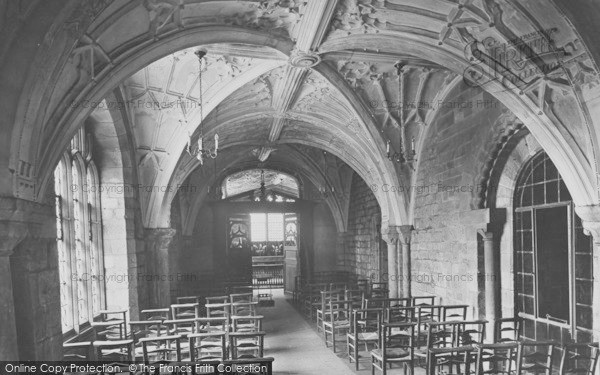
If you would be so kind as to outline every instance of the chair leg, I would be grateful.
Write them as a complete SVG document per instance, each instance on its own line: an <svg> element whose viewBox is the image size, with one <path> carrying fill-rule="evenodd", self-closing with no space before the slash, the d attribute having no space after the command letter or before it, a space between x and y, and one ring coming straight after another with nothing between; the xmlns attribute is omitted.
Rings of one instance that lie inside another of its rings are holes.
<svg viewBox="0 0 600 375"><path fill-rule="evenodd" d="M354 343L354 351L355 363L355 367L358 372L359 369L359 354L358 347L359 343L358 341L358 337L356 337L356 339Z"/></svg>
<svg viewBox="0 0 600 375"><path fill-rule="evenodd" d="M332 332L332 348L334 353L336 353L336 348L335 333L335 329L333 329Z"/></svg>

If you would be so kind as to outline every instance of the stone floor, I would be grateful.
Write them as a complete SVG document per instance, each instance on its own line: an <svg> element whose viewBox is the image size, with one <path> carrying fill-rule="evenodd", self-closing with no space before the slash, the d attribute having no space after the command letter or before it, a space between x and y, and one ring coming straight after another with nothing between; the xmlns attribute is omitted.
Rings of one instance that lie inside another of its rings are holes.
<svg viewBox="0 0 600 375"><path fill-rule="evenodd" d="M261 307L259 313L264 316L264 328L266 332L265 345L265 356L276 358L273 365L274 374L280 375L287 374L301 375L308 374L326 374L330 375L347 374L371 374L370 360L365 357L360 363L360 369L357 373L354 368L354 364L350 364L347 358L345 341L339 340L340 344L336 354L331 349L326 347L322 335L318 334L314 324L309 323L293 306L289 297L284 295L282 291L278 290L273 292L275 301L274 307ZM395 368L387 374L403 374L402 368ZM415 375L424 375L423 369L416 369Z"/></svg>

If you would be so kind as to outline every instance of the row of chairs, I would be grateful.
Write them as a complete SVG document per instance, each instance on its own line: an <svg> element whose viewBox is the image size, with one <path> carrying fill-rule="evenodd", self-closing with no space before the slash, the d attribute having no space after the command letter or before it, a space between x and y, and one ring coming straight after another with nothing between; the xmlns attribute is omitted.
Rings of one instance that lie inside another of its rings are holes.
<svg viewBox="0 0 600 375"><path fill-rule="evenodd" d="M215 360L222 361L255 358L260 359L264 357L264 332L262 328L263 316L256 315L256 304L251 293L237 293L224 296L207 297L204 312L207 316L201 317L200 298L180 297L176 303L167 308L150 309L142 310L140 316L142 320L126 322L127 310L102 312L101 320L92 324L92 331L85 340L73 340L65 343L65 358L90 360L103 359L143 360L147 363L159 360L166 361L193 360Z"/></svg>

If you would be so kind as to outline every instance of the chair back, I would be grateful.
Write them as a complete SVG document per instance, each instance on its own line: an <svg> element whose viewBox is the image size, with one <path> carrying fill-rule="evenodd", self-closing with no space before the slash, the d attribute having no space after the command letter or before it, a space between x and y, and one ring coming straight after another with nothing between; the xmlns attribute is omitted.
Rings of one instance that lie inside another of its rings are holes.
<svg viewBox="0 0 600 375"><path fill-rule="evenodd" d="M156 320L167 320L171 319L170 312L171 310L168 308L157 308L155 309L147 309L143 310L140 312L142 321L143 320L149 321Z"/></svg>
<svg viewBox="0 0 600 375"><path fill-rule="evenodd" d="M193 304L198 303L199 305L201 297L196 296L181 296L176 298L177 302L177 304Z"/></svg>
<svg viewBox="0 0 600 375"><path fill-rule="evenodd" d="M428 351L427 366L426 375L437 375L441 374L448 375L470 375L474 373L475 364L473 360L473 354L475 350L473 346L463 346L459 347L433 348Z"/></svg>
<svg viewBox="0 0 600 375"><path fill-rule="evenodd" d="M206 304L225 304L230 302L230 296L226 295L222 295L224 296L215 296L205 297Z"/></svg>
<svg viewBox="0 0 600 375"><path fill-rule="evenodd" d="M458 334L458 326L459 322L430 322L425 324L426 339L424 347L428 349L437 348L443 348L454 347L458 340L457 338ZM417 322L417 330L420 326ZM418 346L423 346L421 342Z"/></svg>
<svg viewBox="0 0 600 375"><path fill-rule="evenodd" d="M214 331L207 333L196 333L188 336L189 345L190 361L198 361L217 360L222 361L227 358L226 333L225 331Z"/></svg>
<svg viewBox="0 0 600 375"><path fill-rule="evenodd" d="M410 363L414 362L414 349L416 348L415 333L416 323L382 323L380 326L380 344L382 358L384 364L387 363L390 352L403 353L401 359Z"/></svg>
<svg viewBox="0 0 600 375"><path fill-rule="evenodd" d="M167 328L163 326L163 320L147 320L145 321L131 321L129 322L131 337L134 341L134 345L138 343L140 339L148 337L155 337L163 335L163 327L166 332Z"/></svg>
<svg viewBox="0 0 600 375"><path fill-rule="evenodd" d="M467 311L469 307L468 305L443 305L441 313L441 321L452 321L454 320L463 321L467 319Z"/></svg>
<svg viewBox="0 0 600 375"><path fill-rule="evenodd" d="M233 332L258 332L262 331L262 322L265 316L257 315L253 316L249 315L247 316L231 316L231 326Z"/></svg>
<svg viewBox="0 0 600 375"><path fill-rule="evenodd" d="M379 309L353 309L351 312L350 330L350 334L362 333L369 332L375 332L379 333L380 326L383 321L383 310Z"/></svg>
<svg viewBox="0 0 600 375"><path fill-rule="evenodd" d="M168 335L170 336L153 337L145 338L140 340L142 345L144 362L147 364L160 361L176 361L178 362L182 360L181 351L181 341L182 337L179 335Z"/></svg>
<svg viewBox="0 0 600 375"><path fill-rule="evenodd" d="M181 304L171 304L171 313L172 319L186 319L195 318L199 317L200 313L199 304L197 303L185 303Z"/></svg>
<svg viewBox="0 0 600 375"><path fill-rule="evenodd" d="M503 343L486 344L474 345L477 349L476 371L476 375L510 375L515 374L516 365L515 361L518 350L518 342L505 342Z"/></svg>
<svg viewBox="0 0 600 375"><path fill-rule="evenodd" d="M553 362L554 350L556 343L552 341L521 341L519 345L517 357L517 374L522 375L538 375L542 374L547 375L551 375Z"/></svg>
<svg viewBox="0 0 600 375"><path fill-rule="evenodd" d="M262 358L264 351L264 340L265 332L235 332L233 333L229 333L229 342L231 353L231 358L232 360L248 358Z"/></svg>
<svg viewBox="0 0 600 375"><path fill-rule="evenodd" d="M598 343L572 343L564 346L561 358L559 370L559 375L595 375L598 362L599 351Z"/></svg>
<svg viewBox="0 0 600 375"><path fill-rule="evenodd" d="M385 308L384 319L385 323L397 323L416 322L416 308L411 306L406 307L402 306L394 306Z"/></svg>
<svg viewBox="0 0 600 375"><path fill-rule="evenodd" d="M231 303L244 302L252 302L254 301L254 297L253 293L238 293L236 294L230 294L230 301Z"/></svg>
<svg viewBox="0 0 600 375"><path fill-rule="evenodd" d="M231 304L229 303L215 303L213 304L207 304L205 305L206 311L206 316L209 317L225 317L228 319L231 313Z"/></svg>
<svg viewBox="0 0 600 375"><path fill-rule="evenodd" d="M435 305L435 296L413 296L412 299L412 306L430 305Z"/></svg>
<svg viewBox="0 0 600 375"><path fill-rule="evenodd" d="M517 341L521 339L522 333L523 321L521 317L515 316L517 317L509 317L505 318L497 319L494 324L494 342L498 342Z"/></svg>
<svg viewBox="0 0 600 375"><path fill-rule="evenodd" d="M256 309L258 305L258 302L237 302L231 304L231 315L240 316L256 315Z"/></svg>
<svg viewBox="0 0 600 375"><path fill-rule="evenodd" d="M485 334L487 321L485 320L475 320L473 321L456 321L456 339L455 346L463 346L477 344L483 344L485 338Z"/></svg>
<svg viewBox="0 0 600 375"><path fill-rule="evenodd" d="M175 335L186 336L190 334L195 333L196 323L196 318L190 318L188 319L176 319L165 321L164 320L163 324L166 328L169 335Z"/></svg>

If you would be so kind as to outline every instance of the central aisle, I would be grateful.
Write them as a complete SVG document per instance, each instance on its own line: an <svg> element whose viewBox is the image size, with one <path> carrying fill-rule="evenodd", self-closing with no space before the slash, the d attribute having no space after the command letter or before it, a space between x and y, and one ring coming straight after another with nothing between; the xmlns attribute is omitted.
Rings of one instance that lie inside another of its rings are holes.
<svg viewBox="0 0 600 375"><path fill-rule="evenodd" d="M265 356L276 358L273 367L274 374L301 374L312 375L317 374L340 375L353 374L352 370L347 367L342 360L332 353L331 349L325 347L324 342L287 300L281 290L273 291L276 306L260 308L260 314L265 316L264 320L265 342Z"/></svg>

